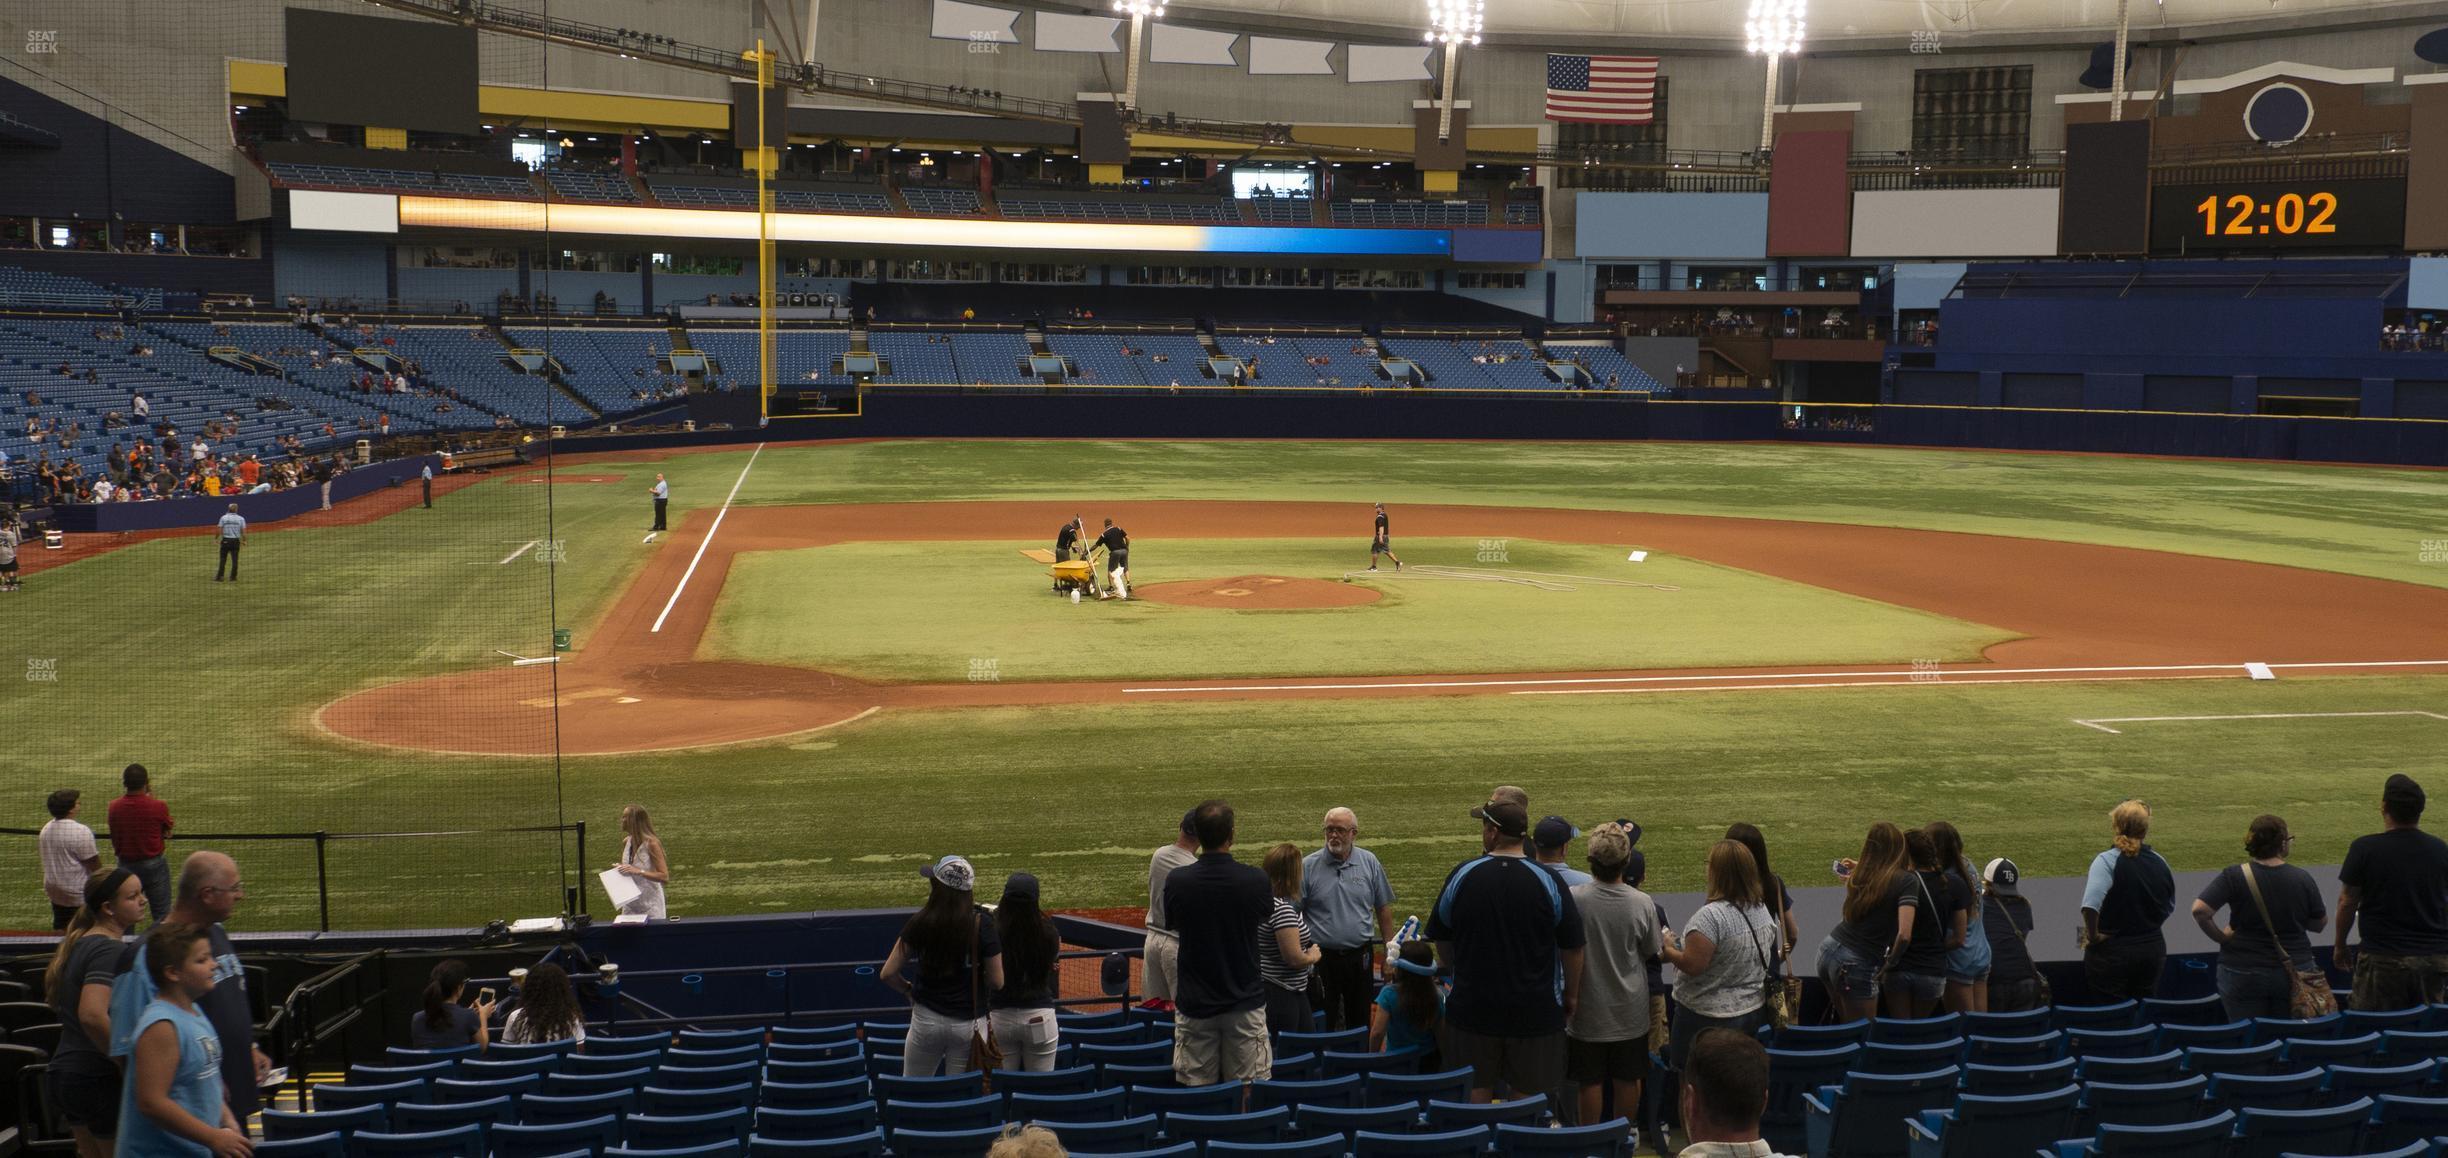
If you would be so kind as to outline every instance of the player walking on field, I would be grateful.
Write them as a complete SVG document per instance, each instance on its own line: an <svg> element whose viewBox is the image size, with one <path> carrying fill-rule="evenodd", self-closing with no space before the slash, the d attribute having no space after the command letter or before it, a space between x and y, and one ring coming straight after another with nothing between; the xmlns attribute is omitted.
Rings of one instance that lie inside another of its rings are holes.
<svg viewBox="0 0 2448 1158"><path fill-rule="evenodd" d="M1380 503L1375 506L1374 529L1368 571L1378 570L1376 559L1381 554L1392 559L1398 572L1402 566L1401 560L1393 552L1390 545L1389 521L1384 504Z"/></svg>
<svg viewBox="0 0 2448 1158"><path fill-rule="evenodd" d="M1114 525L1114 520L1109 517L1104 520L1104 530L1090 549L1091 555L1098 547L1108 552L1107 567L1111 590L1100 598L1128 599L1127 576L1129 548L1129 538L1125 530Z"/></svg>

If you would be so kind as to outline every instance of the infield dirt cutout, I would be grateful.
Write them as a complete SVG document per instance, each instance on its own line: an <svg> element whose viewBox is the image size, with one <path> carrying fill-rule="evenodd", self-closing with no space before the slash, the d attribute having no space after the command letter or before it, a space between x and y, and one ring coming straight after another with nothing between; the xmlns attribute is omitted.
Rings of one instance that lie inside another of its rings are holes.
<svg viewBox="0 0 2448 1158"><path fill-rule="evenodd" d="M1132 598L1183 606L1240 610L1310 610L1362 606L1380 601L1383 593L1371 587L1316 579L1262 575L1245 575L1221 579L1172 582L1131 587Z"/></svg>
<svg viewBox="0 0 2448 1158"><path fill-rule="evenodd" d="M1986 649L1983 662L1946 665L1864 664L1833 672L1803 667L1253 679L880 684L789 666L695 658L736 555L862 541L1034 541L1078 508L1068 501L732 507L712 543L704 543L717 511L689 510L632 583L558 664L496 666L368 688L323 706L314 719L325 733L353 742L438 753L539 755L627 754L772 740L838 726L884 710L1259 698L1365 697L1605 690L1686 691L1833 685L2240 677L2237 663L2401 665L2448 658L2448 589L2236 560L2051 541L1855 525L1597 511L1419 505L1396 510L1407 535L1425 538L1516 537L1666 552L2012 631L2021 637ZM1146 502L1106 506L1148 548L1168 539L1364 536L1369 508L1351 503ZM1266 596L1249 576L1135 588L1135 596L1178 587L1214 606L1250 606ZM1373 598L1370 587L1319 580L1270 585ZM650 630L703 544L703 555L659 631Z"/></svg>

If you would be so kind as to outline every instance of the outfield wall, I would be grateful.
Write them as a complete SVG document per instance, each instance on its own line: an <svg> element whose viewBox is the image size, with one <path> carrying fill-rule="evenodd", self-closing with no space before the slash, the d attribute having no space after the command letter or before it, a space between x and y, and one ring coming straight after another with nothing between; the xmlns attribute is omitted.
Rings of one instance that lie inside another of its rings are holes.
<svg viewBox="0 0 2448 1158"><path fill-rule="evenodd" d="M321 487L305 485L290 489L256 494L119 503L62 505L52 508L59 529L70 532L125 532L213 526L233 503L250 523L274 522L321 509ZM353 469L332 480L331 499L334 504L417 480L423 467L433 465L439 475L443 465L439 456L427 455L379 462Z"/></svg>

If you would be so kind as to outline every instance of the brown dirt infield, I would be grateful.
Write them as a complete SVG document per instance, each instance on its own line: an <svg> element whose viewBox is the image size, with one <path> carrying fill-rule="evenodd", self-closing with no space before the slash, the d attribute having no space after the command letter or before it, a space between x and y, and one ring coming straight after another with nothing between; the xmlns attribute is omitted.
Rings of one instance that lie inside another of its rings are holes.
<svg viewBox="0 0 2448 1158"><path fill-rule="evenodd" d="M1675 691L1855 685L2156 678L2239 678L2239 663L2368 663L2448 660L2448 589L2233 560L2027 539L1835 524L1567 510L1412 505L1400 512L1408 535L1445 538L1512 537L1636 547L1668 552L2011 630L2021 637L1990 648L1983 662L1916 670L1908 659L1833 672L1791 667L1681 671L1523 672L1321 680L1306 678L879 685L804 669L694 658L737 554L853 541L1026 539L1068 517L1077 503L1061 501L732 508L660 633L650 630L716 516L711 508L689 511L640 574L562 664L490 668L370 688L326 705L315 717L326 733L356 742L432 752L551 755L606 754L672 750L775 739L842 724L882 711L981 706L1588 691ZM1350 537L1367 512L1354 504L1152 502L1121 504L1112 513L1151 551L1168 538Z"/></svg>
<svg viewBox="0 0 2448 1158"><path fill-rule="evenodd" d="M1221 579L1188 581L1132 586L1131 598L1184 606L1238 610L1309 610L1362 606L1380 601L1382 593L1372 587L1316 579L1259 575L1245 575Z"/></svg>

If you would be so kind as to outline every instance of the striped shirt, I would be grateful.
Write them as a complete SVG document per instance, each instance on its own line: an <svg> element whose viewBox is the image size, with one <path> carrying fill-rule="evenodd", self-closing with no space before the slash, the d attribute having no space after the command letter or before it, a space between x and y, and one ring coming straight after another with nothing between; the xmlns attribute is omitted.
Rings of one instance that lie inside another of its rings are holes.
<svg viewBox="0 0 2448 1158"><path fill-rule="evenodd" d="M1289 968L1281 955L1277 934L1280 929L1290 928L1298 930L1299 942L1303 948L1314 947L1315 939L1300 913L1287 899L1276 897L1270 915L1258 927L1259 972L1262 980L1279 987L1297 992L1306 990L1312 969L1308 967Z"/></svg>

